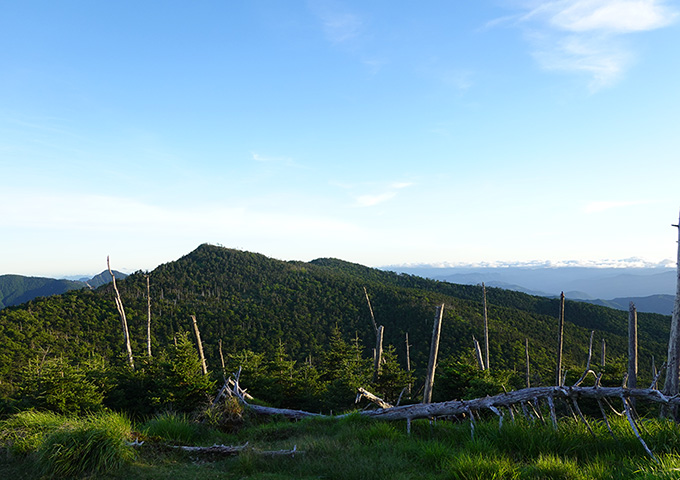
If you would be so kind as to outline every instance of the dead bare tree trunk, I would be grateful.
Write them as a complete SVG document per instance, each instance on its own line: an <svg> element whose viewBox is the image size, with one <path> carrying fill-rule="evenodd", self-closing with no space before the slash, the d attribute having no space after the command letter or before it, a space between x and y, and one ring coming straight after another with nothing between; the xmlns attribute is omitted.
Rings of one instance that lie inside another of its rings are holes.
<svg viewBox="0 0 680 480"><path fill-rule="evenodd" d="M410 375L411 370L410 355L410 347L408 335L407 331L405 335L406 341L406 353L407 371ZM409 382L408 387L408 393L410 396L412 388L412 384L413 383Z"/></svg>
<svg viewBox="0 0 680 480"><path fill-rule="evenodd" d="M435 315L431 347L430 355L427 374L424 391L423 403L427 404L431 403L433 386L440 339L442 318L443 318L444 304L438 306Z"/></svg>
<svg viewBox="0 0 680 480"><path fill-rule="evenodd" d="M226 379L227 380L225 363L223 355L222 346L222 339L219 339L219 351L223 376L224 379L226 383Z"/></svg>
<svg viewBox="0 0 680 480"><path fill-rule="evenodd" d="M480 345L478 341L474 335L473 336L473 343L475 351L475 355L479 369L483 371L484 370L485 370L484 362L482 354Z"/></svg>
<svg viewBox="0 0 680 480"><path fill-rule="evenodd" d="M525 338L525 343L526 365L526 388L530 388L530 366L529 347L528 338Z"/></svg>
<svg viewBox="0 0 680 480"><path fill-rule="evenodd" d="M669 395L676 395L679 393L680 379L680 219L679 225L672 225L678 229L678 248L676 270L677 268L676 294L672 316L668 347L666 380L664 386L664 394Z"/></svg>
<svg viewBox="0 0 680 480"><path fill-rule="evenodd" d="M107 267L112 279L112 284L116 295L115 300L116 306L120 316L121 320L126 351L128 356L128 360L131 368L134 369L134 362L132 353L127 321L122 301L116 284L115 277L110 266L109 256L107 256Z"/></svg>
<svg viewBox="0 0 680 480"><path fill-rule="evenodd" d="M489 340L488 323L487 300L485 284L482 282L483 296L483 306L484 328L485 354L484 369L490 369L489 356Z"/></svg>
<svg viewBox="0 0 680 480"><path fill-rule="evenodd" d="M378 328L377 324L375 320L374 314L370 300L367 292L366 287L363 287L365 295L368 305L372 321L372 323L377 337L378 333Z"/></svg>
<svg viewBox="0 0 680 480"><path fill-rule="evenodd" d="M637 313L636 308L633 302L630 302L629 307L629 320L628 331L629 335L628 356L628 388L636 388L637 384L638 365L637 322Z"/></svg>
<svg viewBox="0 0 680 480"><path fill-rule="evenodd" d="M197 340L198 350L201 362L202 371L203 375L207 375L207 368L201 339L200 334L197 323L196 317L195 315L191 315L193 326Z"/></svg>
<svg viewBox="0 0 680 480"><path fill-rule="evenodd" d="M382 359L383 343L384 326L380 325L378 328L377 335L375 352L374 359L374 365L373 382L376 382L379 378Z"/></svg>
<svg viewBox="0 0 680 480"><path fill-rule="evenodd" d="M146 279L147 289L147 314L148 312L147 319L147 351L148 357L152 357L151 346L151 310L150 287L150 282L149 275L145 275Z"/></svg>
<svg viewBox="0 0 680 480"><path fill-rule="evenodd" d="M556 386L562 386L562 359L563 339L564 317L564 309L565 299L564 292L561 292L560 301L559 323L558 340L557 360L556 373Z"/></svg>
<svg viewBox="0 0 680 480"><path fill-rule="evenodd" d="M373 383L378 380L380 372L380 367L382 360L384 326L377 326L375 319L374 314L368 293L366 287L363 287L370 313L372 322L376 336L376 346L374 350L374 360Z"/></svg>
<svg viewBox="0 0 680 480"><path fill-rule="evenodd" d="M604 338L602 339L601 354L601 367L605 367L606 365L606 342Z"/></svg>

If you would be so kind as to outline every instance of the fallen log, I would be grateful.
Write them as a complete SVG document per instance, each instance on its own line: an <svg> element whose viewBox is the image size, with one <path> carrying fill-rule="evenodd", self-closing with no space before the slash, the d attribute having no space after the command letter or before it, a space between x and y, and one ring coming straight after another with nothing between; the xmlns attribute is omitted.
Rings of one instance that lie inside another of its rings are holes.
<svg viewBox="0 0 680 480"><path fill-rule="evenodd" d="M680 405L680 396L669 397L654 389L630 389L622 387L576 387L550 386L548 387L534 387L471 400L456 400L427 404L417 404L360 412L361 415L388 420L416 419L459 415L467 412L471 409L476 410L488 409L492 411L492 407L507 407L540 399L557 398L568 400L583 398L587 399L626 398L640 399L666 405Z"/></svg>
<svg viewBox="0 0 680 480"><path fill-rule="evenodd" d="M281 449L283 450L267 451L259 450L249 447L248 442L246 444L239 446L218 445L216 444L208 447L194 446L171 446L174 448L193 453L208 454L231 455L236 455L246 451L259 455L268 455L272 456L281 455L288 455L293 456L297 453L306 453L303 451L298 451L296 445L290 450Z"/></svg>
<svg viewBox="0 0 680 480"><path fill-rule="evenodd" d="M633 418L629 402L636 399L658 403L666 407L680 407L680 394L669 396L652 387L644 389L622 387L603 387L599 385L600 376L596 374L596 385L591 387L571 386L558 386L534 387L471 400L454 400L436 403L424 403L375 409L335 416L330 416L302 411L260 406L247 403L238 384L240 370L235 379L233 391L243 405L255 413L269 415L281 415L289 418L298 419L311 417L330 418L342 418L351 415L360 415L383 420L406 420L409 434L412 420L424 418L434 419L438 417L469 416L471 423L472 435L474 435L474 418L473 411L488 410L499 416L499 428L502 428L503 416L500 408L507 408L512 416L512 408L517 405L521 405L527 417L526 404L531 406L537 418L544 422L540 412L533 406L543 399L548 403L554 428L558 428L553 399L562 399L569 408L573 404L577 410L581 420L594 435L578 405L578 399L591 399L597 401L610 433L614 436L602 406L603 401L609 405L608 398L619 398L623 401L625 413L633 432L649 456L658 464L658 461L642 438ZM360 396L370 392L358 390ZM578 383L591 371L589 369Z"/></svg>

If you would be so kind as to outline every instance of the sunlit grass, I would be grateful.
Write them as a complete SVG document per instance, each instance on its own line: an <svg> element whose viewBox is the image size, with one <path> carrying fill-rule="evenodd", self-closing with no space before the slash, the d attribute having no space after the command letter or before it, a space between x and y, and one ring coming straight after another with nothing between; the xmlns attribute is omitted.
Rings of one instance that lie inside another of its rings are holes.
<svg viewBox="0 0 680 480"><path fill-rule="evenodd" d="M317 478L345 480L388 479L663 479L680 478L680 427L672 422L656 419L645 421L644 438L655 452L659 465L647 456L625 419L609 419L617 439L613 439L602 422L590 421L594 435L580 422L563 418L556 431L549 422L519 420L505 423L500 430L497 420L478 421L473 433L467 421L413 421L410 435L404 422L383 422L356 415L341 419L312 419L296 422L269 419L229 435L198 424L186 416L169 414L154 418L139 426L147 443L137 450L137 458L121 440L130 435L131 427L125 418L113 416L98 423L93 418L77 420L55 416L35 417L27 415L9 419L4 425L14 425L11 435L5 427L2 438L5 448L26 453L33 449L39 464L51 466L33 473L28 467L18 476L31 479L46 475L61 478L99 471L105 478L126 480L160 478L293 479ZM183 453L167 446L180 444L209 446L216 442L234 445L248 444L251 449L235 456L225 457ZM296 455L270 455L263 452L294 448L298 449Z"/></svg>
<svg viewBox="0 0 680 480"><path fill-rule="evenodd" d="M70 478L85 475L93 475L115 470L128 462L134 457L135 453L128 443L132 435L132 429L129 419L117 414L105 413L84 417L68 417L51 413L27 411L19 413L2 422L2 444L7 454L24 459L27 473L40 474L49 478Z"/></svg>

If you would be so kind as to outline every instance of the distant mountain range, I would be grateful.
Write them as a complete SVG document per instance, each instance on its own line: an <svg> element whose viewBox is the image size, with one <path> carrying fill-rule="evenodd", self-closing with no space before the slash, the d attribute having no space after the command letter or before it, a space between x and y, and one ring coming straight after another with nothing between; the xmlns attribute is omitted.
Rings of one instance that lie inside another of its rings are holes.
<svg viewBox="0 0 680 480"><path fill-rule="evenodd" d="M111 275L107 270L91 278L84 277L79 280L58 279L42 277L32 277L17 275L0 275L0 309L11 306L19 305L38 297L43 297L62 294L71 290L86 288L94 289L100 286L111 282ZM122 279L128 276L115 270L113 272L117 279Z"/></svg>
<svg viewBox="0 0 680 480"><path fill-rule="evenodd" d="M638 311L668 315L672 313L677 278L675 268L660 266L630 268L563 266L558 267L540 266L478 266L442 267L430 265L418 265L416 266L389 266L382 269L401 273L405 273L458 284L476 285L484 282L486 285L540 296L555 297L564 291L566 298L627 310L631 301L635 304Z"/></svg>

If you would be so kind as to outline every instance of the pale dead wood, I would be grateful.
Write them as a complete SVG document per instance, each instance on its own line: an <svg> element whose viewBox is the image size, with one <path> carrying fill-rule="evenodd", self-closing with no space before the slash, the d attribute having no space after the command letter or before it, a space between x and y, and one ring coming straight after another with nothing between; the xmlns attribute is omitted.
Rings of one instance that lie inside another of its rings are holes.
<svg viewBox="0 0 680 480"><path fill-rule="evenodd" d="M636 388L637 384L638 364L638 346L637 339L638 341L637 322L637 312L634 302L629 302L629 316L628 331L629 335L628 354L628 386L631 388Z"/></svg>
<svg viewBox="0 0 680 480"><path fill-rule="evenodd" d="M610 434L615 440L617 439L613 432L609 422L604 408L602 404L602 399L597 399L597 402L602 415L605 423Z"/></svg>
<svg viewBox="0 0 680 480"><path fill-rule="evenodd" d="M564 292L561 292L560 299L559 325L558 330L558 344L557 355L556 378L556 385L559 386L563 385L564 383L562 379L562 358L563 340L564 318L564 309L565 299Z"/></svg>
<svg viewBox="0 0 680 480"><path fill-rule="evenodd" d="M299 419L313 417L324 417L324 415L298 410L274 408L272 407L267 407L249 403L246 401L245 392L246 391L239 386L239 381L241 370L239 367L239 371L235 375L232 392L242 404L254 413L265 415L280 415L288 418Z"/></svg>
<svg viewBox="0 0 680 480"><path fill-rule="evenodd" d="M526 366L526 374L525 372L526 386L528 388L530 388L531 384L530 383L530 366L529 347L528 338L525 338L525 344Z"/></svg>
<svg viewBox="0 0 680 480"><path fill-rule="evenodd" d="M303 454L306 452L298 450L296 445L290 450L285 449L269 451L259 450L249 447L248 441L246 444L239 446L218 445L216 444L208 447L194 446L174 446L170 447L193 453L205 454L236 455L246 451L259 455L267 455L271 456L286 455L293 456L296 454Z"/></svg>
<svg viewBox="0 0 680 480"><path fill-rule="evenodd" d="M438 353L444 307L444 304L437 307L435 315L431 347L427 373L424 391L423 404L427 404L431 402L433 385Z"/></svg>
<svg viewBox="0 0 680 480"><path fill-rule="evenodd" d="M375 320L374 314L370 300L370 299L365 286L363 288L368 305L371 317L372 323L377 337L378 334L378 328L377 324Z"/></svg>
<svg viewBox="0 0 680 480"><path fill-rule="evenodd" d="M226 370L224 358L222 348L222 339L219 339L218 344L222 370L223 375L223 379L224 379L226 383L227 376L226 378Z"/></svg>
<svg viewBox="0 0 680 480"><path fill-rule="evenodd" d="M357 403L363 398L365 398L381 407L385 409L389 408L393 408L393 405L363 388L359 386L358 393L356 398L355 403Z"/></svg>
<svg viewBox="0 0 680 480"><path fill-rule="evenodd" d="M484 283L482 283L483 297L483 307L484 329L485 353L484 369L490 369L489 357L490 356L489 349L489 339L488 322L487 301L486 288Z"/></svg>
<svg viewBox="0 0 680 480"><path fill-rule="evenodd" d="M597 375L594 371L590 369L590 367L592 356L592 350L594 334L596 332L592 331L591 332L589 344L589 348L585 371L579 379L573 386L578 386L584 381L588 374L592 373L593 375L597 377Z"/></svg>
<svg viewBox="0 0 680 480"><path fill-rule="evenodd" d="M564 400L575 399L601 399L626 397L640 399L664 405L680 405L680 396L669 397L657 390L649 389L630 389L622 387L577 387L549 386L547 387L534 387L501 394L494 396L468 400L454 400L436 403L407 405L386 409L367 411L361 414L373 417L391 420L425 418L460 415L469 409L480 410L490 410L489 406L504 407L526 404L538 399L558 398Z"/></svg>
<svg viewBox="0 0 680 480"><path fill-rule="evenodd" d="M411 370L410 353L410 347L408 333L407 331L405 335L406 349L406 353L407 371L410 375ZM408 387L407 385L408 393L411 394L412 386L412 382L409 382Z"/></svg>
<svg viewBox="0 0 680 480"><path fill-rule="evenodd" d="M149 275L145 275L147 288L147 351L148 357L152 357L151 346L151 309L150 286L150 280Z"/></svg>
<svg viewBox="0 0 680 480"><path fill-rule="evenodd" d="M196 317L195 315L191 315L192 322L197 341L199 355L201 360L201 366L203 375L207 375L208 372L201 339L200 334L197 323Z"/></svg>
<svg viewBox="0 0 680 480"><path fill-rule="evenodd" d="M376 344L374 358L374 363L373 382L377 381L380 375L382 359L383 346L384 325L379 325L376 336Z"/></svg>
<svg viewBox="0 0 680 480"><path fill-rule="evenodd" d="M555 408L553 397L552 395L548 395L546 398L549 406L549 409L553 426L554 429L557 430L558 426Z"/></svg>
<svg viewBox="0 0 680 480"><path fill-rule="evenodd" d="M125 346L129 363L131 368L134 369L134 362L132 353L130 340L127 321L123 305L119 291L116 284L115 276L110 266L109 256L107 256L107 267L112 279L112 284L116 295L115 300L116 306L121 320L124 338Z"/></svg>
<svg viewBox="0 0 680 480"><path fill-rule="evenodd" d="M577 398L571 398L572 401L576 411L580 419L585 425L592 436L595 437L595 434L583 414L580 408L576 399Z"/></svg>
<svg viewBox="0 0 680 480"><path fill-rule="evenodd" d="M195 446L171 446L171 448L179 449L185 451L195 453L212 454L231 455L235 455L242 452L248 448L248 443L240 446L235 446L219 445L215 444L211 446L207 447Z"/></svg>
<svg viewBox="0 0 680 480"><path fill-rule="evenodd" d="M478 341L474 335L472 336L475 353L475 357L477 361L478 367L481 370L485 370L485 367L483 359L480 345Z"/></svg>
<svg viewBox="0 0 680 480"><path fill-rule="evenodd" d="M624 395L620 395L624 405L626 416L633 431L636 436L648 455L658 464L659 462L649 448L645 442L642 438L637 428L633 419L630 406L627 399Z"/></svg>
<svg viewBox="0 0 680 480"><path fill-rule="evenodd" d="M672 226L678 228L677 270L676 292L670 330L667 359L667 374L663 392L667 395L677 395L680 391L680 219L678 224Z"/></svg>

